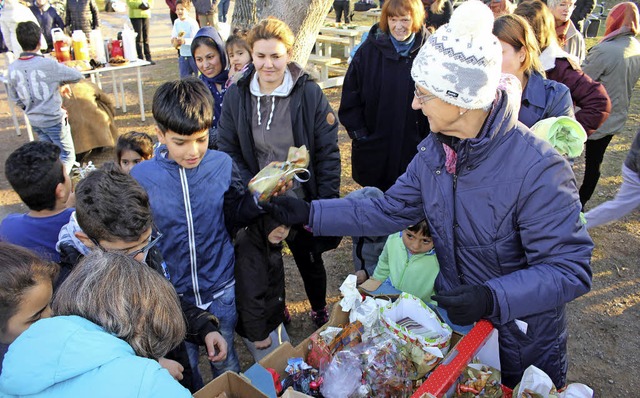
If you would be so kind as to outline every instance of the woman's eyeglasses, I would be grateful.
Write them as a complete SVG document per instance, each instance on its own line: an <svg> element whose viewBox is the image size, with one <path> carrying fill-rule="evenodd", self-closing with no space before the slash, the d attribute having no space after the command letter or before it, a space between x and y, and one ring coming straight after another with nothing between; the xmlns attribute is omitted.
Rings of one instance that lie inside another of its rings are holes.
<svg viewBox="0 0 640 398"><path fill-rule="evenodd" d="M414 95L420 104L423 105L428 102L432 100L437 98L437 96L430 94L421 94L419 90L417 85L415 85Z"/></svg>

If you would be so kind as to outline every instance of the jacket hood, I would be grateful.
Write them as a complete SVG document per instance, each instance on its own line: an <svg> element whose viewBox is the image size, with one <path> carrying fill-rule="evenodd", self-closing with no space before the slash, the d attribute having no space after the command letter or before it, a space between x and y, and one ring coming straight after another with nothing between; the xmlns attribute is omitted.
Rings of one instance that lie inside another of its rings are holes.
<svg viewBox="0 0 640 398"><path fill-rule="evenodd" d="M267 214L264 214L252 224L246 228L247 237L258 246L266 249L268 254L270 248L278 248L282 247L282 243L276 244L275 245L269 242L268 235L282 224L277 221Z"/></svg>
<svg viewBox="0 0 640 398"><path fill-rule="evenodd" d="M263 94L260 90L258 78L258 74L254 72L250 79L249 84L249 88L252 95L258 98L257 105L258 126L262 124L260 108L260 97L268 96L285 98L289 96L298 81L305 73L303 69L296 62L290 62L287 66L282 84L275 89L271 94ZM266 129L270 131L270 126L275 110L275 99L271 101L271 105L269 117L267 121Z"/></svg>
<svg viewBox="0 0 640 398"><path fill-rule="evenodd" d="M0 392L15 395L27 395L39 393L56 384L64 382L98 368L118 358L135 355L133 349L124 341L106 332L99 326L86 319L76 316L59 316L51 318L39 320L17 338L10 346L3 363L3 372L0 376Z"/></svg>
<svg viewBox="0 0 640 398"><path fill-rule="evenodd" d="M564 58L568 60L575 69L579 70L580 63L576 57L568 53L561 48L558 43L552 40L551 44L544 50L540 53L540 59L542 66L545 71L549 71L555 67L555 60L558 58ZM577 64L577 68L575 67Z"/></svg>
<svg viewBox="0 0 640 398"><path fill-rule="evenodd" d="M514 132L513 128L518 123L518 111L520 104L520 98L498 88L493 105L477 137L460 140L438 133L434 133L432 137L427 137L426 140L434 138L441 142L453 142L457 153L458 163L463 162L469 162L472 164L477 164L483 161L487 157L497 148L499 144L491 144L492 142L504 140L506 136ZM441 161L435 158L428 161L433 164Z"/></svg>
<svg viewBox="0 0 640 398"><path fill-rule="evenodd" d="M81 242L75 235L76 232L82 231L77 221L75 210L71 216L69 222L61 228L56 246L56 250L60 253L62 253L61 249L61 245L69 245L75 248L79 252L83 255L87 255L91 250Z"/></svg>
<svg viewBox="0 0 640 398"><path fill-rule="evenodd" d="M196 34L193 39L194 40L200 37L206 37L212 39L215 44L220 56L221 63L223 71L226 70L229 64L225 47L225 43L216 29L210 26L205 26L198 30ZM191 49L192 57L194 54L195 48L192 44Z"/></svg>
<svg viewBox="0 0 640 398"><path fill-rule="evenodd" d="M392 42L388 33L381 30L378 22L371 27L371 28L367 37L366 41L371 42L387 58L399 59L401 57L396 50ZM424 43L428 33L424 27L419 31L415 33L415 38L409 54L417 53Z"/></svg>

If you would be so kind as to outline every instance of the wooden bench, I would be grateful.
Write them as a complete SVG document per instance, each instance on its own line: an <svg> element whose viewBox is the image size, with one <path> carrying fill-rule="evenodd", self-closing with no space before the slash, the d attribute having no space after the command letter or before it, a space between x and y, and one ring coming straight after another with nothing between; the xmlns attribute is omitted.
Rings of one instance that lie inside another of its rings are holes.
<svg viewBox="0 0 640 398"><path fill-rule="evenodd" d="M343 45L345 50L345 54L348 58L348 54L351 50L351 39L344 37L334 36L319 34L316 39L316 53L320 56L324 55L328 57L332 57L332 50L331 45L334 44Z"/></svg>
<svg viewBox="0 0 640 398"><path fill-rule="evenodd" d="M342 62L342 60L338 58L329 57L321 56L315 54L311 54L308 59L308 62L313 64L319 67L321 76L318 83L321 88L327 88L342 85L344 79L344 75L332 78L329 78L329 69L335 70L341 67L334 66Z"/></svg>
<svg viewBox="0 0 640 398"><path fill-rule="evenodd" d="M349 44L344 47L344 59L348 58L352 49L356 46L356 40L360 41L359 40L363 33L363 30L358 29L354 26L353 28L349 27L342 28L332 27L321 27L319 30L320 35L339 37L344 38L349 40Z"/></svg>

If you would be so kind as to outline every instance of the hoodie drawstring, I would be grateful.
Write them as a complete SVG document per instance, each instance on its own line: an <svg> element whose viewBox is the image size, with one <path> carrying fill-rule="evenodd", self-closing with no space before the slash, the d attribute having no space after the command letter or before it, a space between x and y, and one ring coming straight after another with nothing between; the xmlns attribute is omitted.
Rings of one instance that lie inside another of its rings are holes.
<svg viewBox="0 0 640 398"><path fill-rule="evenodd" d="M257 108L258 126L262 125L261 124L261 118L260 105L261 99L259 96L257 99Z"/></svg>
<svg viewBox="0 0 640 398"><path fill-rule="evenodd" d="M266 130L270 130L270 124L271 124L274 113L275 107L275 98L271 96L272 102L271 110L270 115L267 124Z"/></svg>
<svg viewBox="0 0 640 398"><path fill-rule="evenodd" d="M275 107L275 98L271 96L271 101L272 101L270 113L267 124L266 129L266 130L270 130L270 125L272 121L274 113ZM261 97L257 97L257 111L258 123L259 127L261 125L261 121L260 102ZM265 95L264 98L267 99L270 97Z"/></svg>

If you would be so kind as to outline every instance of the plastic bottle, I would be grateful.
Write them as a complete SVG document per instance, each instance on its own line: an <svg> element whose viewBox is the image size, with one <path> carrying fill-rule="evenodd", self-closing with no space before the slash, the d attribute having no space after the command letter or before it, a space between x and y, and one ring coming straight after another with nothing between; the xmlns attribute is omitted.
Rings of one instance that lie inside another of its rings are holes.
<svg viewBox="0 0 640 398"><path fill-rule="evenodd" d="M125 24L122 34L122 44L124 51L124 56L126 60L132 61L136 61L138 58L136 47L136 39L137 33L131 29Z"/></svg>
<svg viewBox="0 0 640 398"><path fill-rule="evenodd" d="M117 57L121 57L124 58L124 54L121 41L116 39L117 40L112 40L110 44L111 44L110 54L111 58Z"/></svg>
<svg viewBox="0 0 640 398"><path fill-rule="evenodd" d="M79 30L75 30L72 34L72 43L76 60L80 60L89 61L90 57L89 56L89 49L86 36L83 31Z"/></svg>
<svg viewBox="0 0 640 398"><path fill-rule="evenodd" d="M65 40L65 36L63 32L60 28L55 28L51 30L52 38L54 42L54 49L58 62L65 62L71 60L70 48L67 41Z"/></svg>
<svg viewBox="0 0 640 398"><path fill-rule="evenodd" d="M107 62L107 56L106 58L105 48L103 40L101 31L99 29L95 29L90 32L90 41L91 53L94 59L98 62L103 64Z"/></svg>

